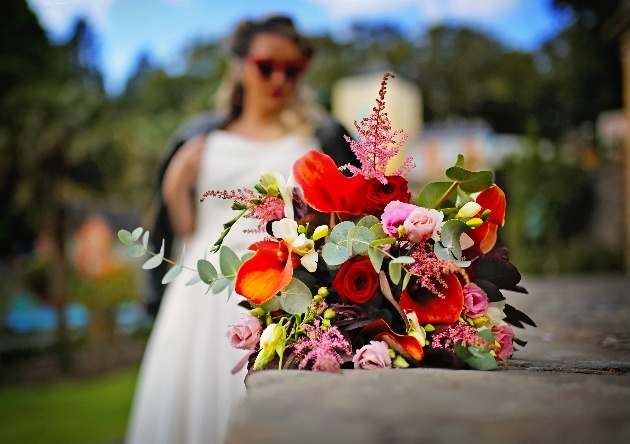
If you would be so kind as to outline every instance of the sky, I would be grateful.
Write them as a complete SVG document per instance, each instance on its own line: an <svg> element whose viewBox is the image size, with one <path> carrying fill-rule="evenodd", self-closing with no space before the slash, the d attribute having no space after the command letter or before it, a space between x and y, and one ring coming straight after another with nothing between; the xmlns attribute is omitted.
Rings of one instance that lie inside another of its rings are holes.
<svg viewBox="0 0 630 444"><path fill-rule="evenodd" d="M115 95L122 90L128 76L134 71L138 54L148 53L153 61L173 71L177 68L182 49L196 41L220 38L230 32L234 24L244 18L256 18L276 13L291 15L301 30L310 34L330 33L340 37L355 21L380 21L394 25L409 35L422 35L429 27L439 24L466 25L487 33L509 47L522 50L534 50L570 23L570 17L566 12L554 10L551 0L222 0L27 0L51 39L58 43L67 39L77 18L84 17L96 32L98 43L98 53L107 91Z"/></svg>

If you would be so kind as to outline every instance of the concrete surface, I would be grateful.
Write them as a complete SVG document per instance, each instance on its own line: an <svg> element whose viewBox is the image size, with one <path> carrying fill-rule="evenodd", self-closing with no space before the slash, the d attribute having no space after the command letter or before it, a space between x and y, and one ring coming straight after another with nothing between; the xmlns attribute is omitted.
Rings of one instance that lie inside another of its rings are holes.
<svg viewBox="0 0 630 444"><path fill-rule="evenodd" d="M344 371L340 375L298 371L266 371L255 374L248 381L248 394L234 413L227 443L461 443L630 443L630 276L614 275L524 278L522 284L530 291L529 295L506 293L508 302L527 313L538 324L538 328L515 329L519 338L528 341L527 346L517 352L509 364L493 372L441 369L422 369L363 371Z"/></svg>

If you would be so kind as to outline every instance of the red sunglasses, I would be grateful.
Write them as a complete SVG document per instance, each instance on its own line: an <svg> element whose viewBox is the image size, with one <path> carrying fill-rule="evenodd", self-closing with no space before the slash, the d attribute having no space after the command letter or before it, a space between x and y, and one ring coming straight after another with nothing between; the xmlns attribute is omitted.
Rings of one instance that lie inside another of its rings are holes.
<svg viewBox="0 0 630 444"><path fill-rule="evenodd" d="M268 79L270 78L273 72L282 72L286 79L294 80L301 74L308 64L308 59L303 57L298 59L290 60L277 60L252 56L247 56L246 60L255 65L263 78Z"/></svg>

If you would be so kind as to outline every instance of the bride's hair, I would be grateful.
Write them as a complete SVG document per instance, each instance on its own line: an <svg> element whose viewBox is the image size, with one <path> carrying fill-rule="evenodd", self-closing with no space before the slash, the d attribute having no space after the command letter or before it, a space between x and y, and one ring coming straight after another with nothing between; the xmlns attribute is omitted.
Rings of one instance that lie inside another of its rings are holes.
<svg viewBox="0 0 630 444"><path fill-rule="evenodd" d="M298 32L291 18L284 16L272 16L261 20L245 20L238 23L232 35L226 39L224 48L231 60L228 73L225 77L217 92L216 99L216 107L218 111L226 113L235 118L241 114L243 105L243 86L237 74L237 67L248 54L252 43L255 37L262 33L273 33L289 39L297 45L304 58L311 59L314 53L314 48L310 39ZM282 122L293 131L312 133L321 118L321 109L308 91L304 87L299 85L293 96L286 106L281 115Z"/></svg>

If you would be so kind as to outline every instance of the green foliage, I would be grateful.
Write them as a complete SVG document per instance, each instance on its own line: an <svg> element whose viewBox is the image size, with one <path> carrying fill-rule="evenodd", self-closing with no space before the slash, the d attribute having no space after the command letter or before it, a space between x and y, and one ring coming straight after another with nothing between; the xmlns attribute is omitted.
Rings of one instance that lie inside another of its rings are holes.
<svg viewBox="0 0 630 444"><path fill-rule="evenodd" d="M137 368L118 372L100 378L69 382L32 386L4 387L0 389L0 415L3 419L0 423L0 435L5 443L22 443L45 442L51 444L78 444L108 442L115 442L125 435L137 374Z"/></svg>
<svg viewBox="0 0 630 444"><path fill-rule="evenodd" d="M292 314L302 314L306 312L308 308L312 305L313 301L312 295L310 290L304 283L294 277L282 291L278 298L280 306L285 312Z"/></svg>
<svg viewBox="0 0 630 444"><path fill-rule="evenodd" d="M459 342L455 344L455 353L458 358L463 360L472 368L478 370L493 370L497 368L497 363L489 347L479 346L471 346L463 347ZM491 344L493 344L495 340L491 330L481 330L476 334L482 339Z"/></svg>

